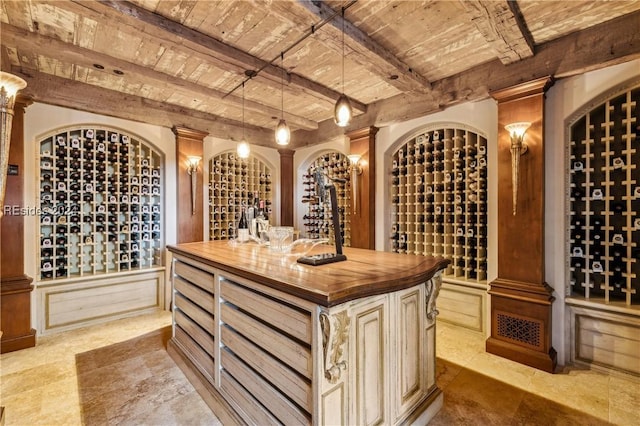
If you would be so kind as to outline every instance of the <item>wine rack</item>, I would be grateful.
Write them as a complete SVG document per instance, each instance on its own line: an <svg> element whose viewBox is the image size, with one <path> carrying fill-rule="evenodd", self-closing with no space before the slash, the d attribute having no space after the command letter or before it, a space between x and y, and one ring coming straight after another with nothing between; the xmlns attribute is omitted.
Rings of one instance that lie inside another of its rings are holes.
<svg viewBox="0 0 640 426"><path fill-rule="evenodd" d="M391 232L391 247L394 252L426 255L443 256L452 261L444 274L456 278L481 281L486 280L487 262L487 141L485 137L469 130L458 128L441 128L418 134L400 146L393 154L391 176L392 217Z"/></svg>
<svg viewBox="0 0 640 426"><path fill-rule="evenodd" d="M627 306L640 304L640 218L640 168L640 132L638 120L640 108L640 86L610 99L590 111L571 125L568 160L569 166L568 204L569 209L567 233L569 284L569 295L607 302L623 302Z"/></svg>
<svg viewBox="0 0 640 426"><path fill-rule="evenodd" d="M265 210L270 218L272 211L272 172L266 164L253 156L246 159L239 158L234 150L220 154L212 158L209 163L209 178L210 240L224 240L234 236L237 223L239 221L242 207L253 206L255 194L265 203Z"/></svg>
<svg viewBox="0 0 640 426"><path fill-rule="evenodd" d="M148 268L161 264L162 232L162 155L149 145L126 133L114 129L94 127L81 127L58 132L40 141L39 164L39 205L40 209L39 276L43 281Z"/></svg>
<svg viewBox="0 0 640 426"><path fill-rule="evenodd" d="M302 202L309 204L307 212L303 217L303 221L307 238L328 238L330 243L334 243L334 231L332 227L332 220L331 207L329 203L319 204L317 197L313 173L316 168L320 168L325 171L330 178L336 178L347 181L344 183L334 182L338 203L338 208L343 246L350 246L350 206L351 192L349 166L349 161L346 156L338 152L328 152L315 159L306 171L303 177L303 183L304 193Z"/></svg>

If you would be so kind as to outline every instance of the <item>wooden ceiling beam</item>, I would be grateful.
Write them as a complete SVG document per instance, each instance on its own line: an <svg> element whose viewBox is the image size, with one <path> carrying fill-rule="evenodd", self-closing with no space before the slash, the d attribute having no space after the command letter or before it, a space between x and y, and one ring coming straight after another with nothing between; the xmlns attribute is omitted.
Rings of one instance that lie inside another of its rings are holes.
<svg viewBox="0 0 640 426"><path fill-rule="evenodd" d="M474 25L497 54L501 62L506 65L533 56L534 52L534 45L532 37L514 1L476 0L472 1L460 0L461 4L471 16Z"/></svg>
<svg viewBox="0 0 640 426"><path fill-rule="evenodd" d="M2 62L2 70L10 72L23 78L27 83L27 87L21 91L22 95L32 97L35 102L47 104L159 126L168 128L185 127L209 133L209 135L223 139L240 141L243 136L242 123L200 111L107 89L32 70L24 70L17 67L7 69L9 63ZM245 124L244 132L248 141L252 144L275 148L273 130Z"/></svg>
<svg viewBox="0 0 640 426"><path fill-rule="evenodd" d="M324 120L315 131L296 131L291 138L297 142L292 149L324 142L344 134L350 130L372 126L381 127L435 113L451 106L464 102L478 101L488 98L490 92L548 76L559 78L568 77L622 63L640 58L640 34L637 30L640 26L640 12L635 12L537 46L535 56L511 64L506 66L496 59L453 76L434 82L432 93L425 95L413 93L400 95L370 104L367 113L354 117L347 129L336 127L332 120Z"/></svg>
<svg viewBox="0 0 640 426"><path fill-rule="evenodd" d="M92 69L94 64L98 63L124 72L123 78L130 84L156 84L161 87L168 87L185 92L197 99L207 97L216 99L220 102L231 104L241 108L243 101L241 96L231 95L224 97L226 93L205 86L126 61L101 53L32 32L3 23L1 31L3 44L71 64L78 65ZM257 102L245 99L244 104L245 109L254 113L263 115L269 120L273 116L279 117L281 113L280 109ZM287 113L287 121L293 127L310 130L317 129L317 122L291 113Z"/></svg>
<svg viewBox="0 0 640 426"><path fill-rule="evenodd" d="M345 19L339 14L328 23L333 27L331 31L326 26L316 32L315 37L329 46L334 46L335 50L341 53L342 39L342 29L344 24L345 43L352 51L349 55L350 59L365 67L373 73L379 76L389 84L402 91L415 91L424 93L431 89L429 81L423 76L412 70L410 66L406 64L352 23ZM325 19L334 15L335 11L323 2L315 0L298 0L298 4L320 18Z"/></svg>
<svg viewBox="0 0 640 426"><path fill-rule="evenodd" d="M126 1L107 0L89 1L74 0L70 3L61 2L55 6L82 14L82 10L90 11L116 22L124 23L137 32L143 32L152 37L160 39L170 48L180 50L188 49L194 53L208 56L209 61L224 69L231 67L241 68L240 75L246 70L257 70L265 67L257 77L275 88L279 89L282 72L282 68L276 65L269 65L268 62L224 43L214 38ZM321 84L294 73L287 73L289 83L310 95L335 102L341 93ZM355 99L351 99L354 110L366 113L367 105Z"/></svg>

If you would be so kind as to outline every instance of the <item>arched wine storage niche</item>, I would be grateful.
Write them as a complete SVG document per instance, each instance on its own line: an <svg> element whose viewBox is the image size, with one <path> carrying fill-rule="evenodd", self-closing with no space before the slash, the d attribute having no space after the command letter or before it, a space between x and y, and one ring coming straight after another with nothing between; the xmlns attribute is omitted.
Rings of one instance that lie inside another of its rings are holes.
<svg viewBox="0 0 640 426"><path fill-rule="evenodd" d="M80 126L57 131L43 138L39 143L39 204L42 213L39 222L39 280L56 280L146 269L162 265L163 234L162 217L163 155L147 142L125 131L101 126Z"/></svg>
<svg viewBox="0 0 640 426"><path fill-rule="evenodd" d="M305 233L306 238L328 238L331 244L335 242L332 221L331 207L329 203L322 204L318 202L313 173L316 168L322 168L329 177L344 180L344 182L334 182L338 203L339 219L344 246L350 246L350 211L351 189L349 167L349 160L345 155L337 151L330 151L318 156L308 167L303 176L303 186L304 192L302 201L308 205L307 211L303 218Z"/></svg>
<svg viewBox="0 0 640 426"><path fill-rule="evenodd" d="M640 377L640 354L637 336L640 332L640 197L640 82L637 78L608 92L588 103L566 120L566 191L565 257L566 285L565 302L568 314L570 358L572 362L619 371Z"/></svg>
<svg viewBox="0 0 640 426"><path fill-rule="evenodd" d="M87 124L71 126L53 131L38 140L38 155L36 159L38 206L40 210L37 222L37 282L36 286L37 326L41 334L58 332L161 309L165 302L163 257L164 245L164 154L149 142L128 131L102 125Z"/></svg>
<svg viewBox="0 0 640 426"><path fill-rule="evenodd" d="M568 281L567 296L625 306L640 306L640 178L640 134L638 119L640 112L640 86L612 96L569 123L570 131L568 150L568 178L569 182L567 194L568 218L567 236Z"/></svg>
<svg viewBox="0 0 640 426"><path fill-rule="evenodd" d="M391 210L390 249L395 252L425 255L442 256L453 261L443 276L460 280L487 281L487 138L475 131L453 124L443 124L418 131L402 142L392 151L390 184Z"/></svg>
<svg viewBox="0 0 640 426"><path fill-rule="evenodd" d="M209 233L210 240L224 240L234 236L236 231L236 226L243 208L258 207L263 204L264 215L269 218L272 212L272 171L266 163L253 155L246 159L239 158L234 150L218 154L209 160L209 216L210 220Z"/></svg>

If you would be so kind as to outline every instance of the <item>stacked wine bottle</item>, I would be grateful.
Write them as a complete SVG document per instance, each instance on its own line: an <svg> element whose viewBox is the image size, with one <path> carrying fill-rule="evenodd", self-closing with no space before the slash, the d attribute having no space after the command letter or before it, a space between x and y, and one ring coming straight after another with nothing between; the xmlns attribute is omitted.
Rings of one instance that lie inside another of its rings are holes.
<svg viewBox="0 0 640 426"><path fill-rule="evenodd" d="M226 152L213 157L209 163L209 199L210 221L209 234L210 240L224 240L234 237L242 208L254 207L256 211L260 209L264 217L269 218L272 213L272 173L265 163L253 156L246 159L239 158L235 152Z"/></svg>
<svg viewBox="0 0 640 426"><path fill-rule="evenodd" d="M39 164L40 250L40 279L54 279L84 276L146 268L162 264L161 252L162 248L162 155L147 144L130 135L111 129L94 127L69 129L44 138L40 143Z"/></svg>
<svg viewBox="0 0 640 426"><path fill-rule="evenodd" d="M469 130L458 128L441 128L418 134L411 138L396 150L392 158L391 183L392 226L390 232L391 248L394 252L426 255L443 256L453 261L444 273L457 278L480 281L486 280L487 262L487 141L485 137Z"/></svg>
<svg viewBox="0 0 640 426"><path fill-rule="evenodd" d="M640 301L640 218L640 168L640 131L637 120L640 103L640 87L613 98L590 111L572 124L569 151L569 188L568 192L569 222L567 234L569 282L571 295L607 302L622 302L626 305L637 305Z"/></svg>
<svg viewBox="0 0 640 426"><path fill-rule="evenodd" d="M350 247L350 204L351 192L349 166L349 161L346 156L335 151L323 154L314 160L303 176L303 187L304 191L302 201L308 205L308 209L303 218L306 238L328 238L332 244L334 240L334 232L332 222L331 205L327 202L321 204L316 191L316 184L313 172L318 168L322 169L330 178L336 178L346 181L333 183L336 189L340 228L343 244Z"/></svg>

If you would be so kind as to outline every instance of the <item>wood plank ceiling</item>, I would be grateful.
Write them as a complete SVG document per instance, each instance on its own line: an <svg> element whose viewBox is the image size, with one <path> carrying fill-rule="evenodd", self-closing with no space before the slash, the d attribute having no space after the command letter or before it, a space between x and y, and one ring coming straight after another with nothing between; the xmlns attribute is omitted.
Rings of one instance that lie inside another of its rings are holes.
<svg viewBox="0 0 640 426"><path fill-rule="evenodd" d="M333 104L342 91L342 64L344 48L344 92L353 100L356 116L348 130L374 125L381 126L429 114L454 104L486 98L489 92L550 74L559 78L640 57L640 1L510 1L494 0L456 1L349 1L342 20L343 1L272 0L178 1L155 0L111 1L39 1L1 1L1 69L23 76L29 85L24 92L36 101L165 126L184 126L205 131L217 137L239 140L244 130L250 143L274 147L273 131L284 103L284 116L293 131L291 148L314 144L342 135L346 130L333 124ZM260 71L249 80L246 71Z"/></svg>

